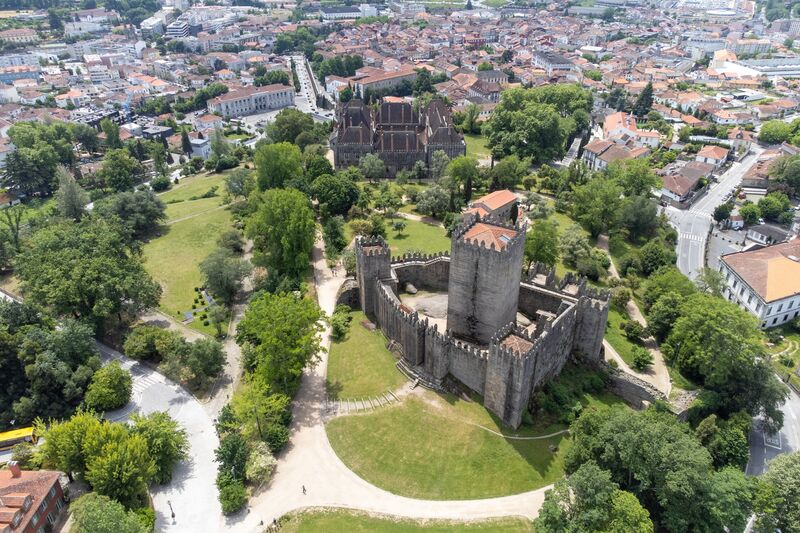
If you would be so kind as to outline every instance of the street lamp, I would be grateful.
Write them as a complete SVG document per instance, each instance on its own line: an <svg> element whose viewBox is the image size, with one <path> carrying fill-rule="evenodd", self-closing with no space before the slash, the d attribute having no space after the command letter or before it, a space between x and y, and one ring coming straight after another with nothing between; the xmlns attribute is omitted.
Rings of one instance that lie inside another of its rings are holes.
<svg viewBox="0 0 800 533"><path fill-rule="evenodd" d="M167 502L171 512L171 516L174 522L175 517L175 514L171 504L171 501L167 500L169 501Z"/></svg>

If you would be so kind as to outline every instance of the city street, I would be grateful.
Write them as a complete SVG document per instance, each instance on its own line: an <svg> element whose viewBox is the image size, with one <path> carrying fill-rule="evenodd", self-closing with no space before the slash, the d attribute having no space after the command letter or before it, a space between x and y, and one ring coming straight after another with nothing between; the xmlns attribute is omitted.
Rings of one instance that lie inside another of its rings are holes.
<svg viewBox="0 0 800 533"><path fill-rule="evenodd" d="M705 252L707 239L713 222L712 216L714 209L724 201L725 196L732 192L739 184L745 173L754 165L763 149L754 144L751 149L751 153L740 162L734 162L730 168L721 176L718 183L712 185L708 192L688 210L682 210L672 207L667 207L666 212L670 221L679 233L677 252L678 256L677 265L680 271L693 279L705 265Z"/></svg>
<svg viewBox="0 0 800 533"><path fill-rule="evenodd" d="M800 450L800 397L792 390L789 397L782 410L784 414L784 425L781 431L774 435L767 435L759 429L757 423L755 423L750 435L750 458L745 471L749 475L759 475L765 471L766 463L777 455Z"/></svg>

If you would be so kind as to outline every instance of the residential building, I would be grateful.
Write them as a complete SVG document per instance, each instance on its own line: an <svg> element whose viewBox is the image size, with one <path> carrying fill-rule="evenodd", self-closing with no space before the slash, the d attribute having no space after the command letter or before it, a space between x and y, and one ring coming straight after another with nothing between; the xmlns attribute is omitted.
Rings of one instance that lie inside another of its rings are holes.
<svg viewBox="0 0 800 533"><path fill-rule="evenodd" d="M568 59L556 53L544 51L537 51L532 56L532 66L543 69L550 76L563 75L576 70L575 65Z"/></svg>
<svg viewBox="0 0 800 533"><path fill-rule="evenodd" d="M331 20L354 19L361 17L361 9L357 6L324 6L319 8L319 12L323 20L329 21Z"/></svg>
<svg viewBox="0 0 800 533"><path fill-rule="evenodd" d="M668 199L678 204L685 205L692 200L695 192L699 188L700 180L709 178L715 167L708 163L697 161L687 162L679 161L671 164L657 171L662 181L662 187L659 192L663 199Z"/></svg>
<svg viewBox="0 0 800 533"><path fill-rule="evenodd" d="M10 84L16 80L24 79L39 80L41 76L40 67L36 66L20 65L16 66L0 67L0 83L6 84Z"/></svg>
<svg viewBox="0 0 800 533"><path fill-rule="evenodd" d="M409 67L396 71L386 71L372 74L354 81L354 93L361 98L365 97L367 91L385 91L390 90L398 86L405 81L412 83L416 80L417 73L413 68Z"/></svg>
<svg viewBox="0 0 800 533"><path fill-rule="evenodd" d="M696 155L695 160L701 162L711 164L718 170L726 161L729 153L728 149L720 146L712 145L705 145Z"/></svg>
<svg viewBox="0 0 800 533"><path fill-rule="evenodd" d="M464 218L469 217L477 214L482 219L489 217L500 222L516 221L515 212L518 208L519 204L519 199L516 194L509 190L499 190L490 193L470 203L469 207L463 212Z"/></svg>
<svg viewBox="0 0 800 533"><path fill-rule="evenodd" d="M21 470L18 464L12 460L6 469L0 470L0 530L4 533L43 533L52 529L66 503L60 481L60 472L44 470L34 471Z"/></svg>
<svg viewBox="0 0 800 533"><path fill-rule="evenodd" d="M617 112L609 115L605 118L603 126L604 138L621 144L631 144L636 147L640 147L657 148L660 143L660 133L653 130L642 130L638 128L635 118L630 114L623 112Z"/></svg>
<svg viewBox="0 0 800 533"><path fill-rule="evenodd" d="M244 87L236 89L208 101L208 110L212 113L218 113L226 118L237 117L259 113L294 105L295 90L289 85L273 84L260 87Z"/></svg>
<svg viewBox="0 0 800 533"><path fill-rule="evenodd" d="M189 24L184 20L175 20L168 25L166 29L166 37L175 39L176 38L183 38L189 36L190 32Z"/></svg>
<svg viewBox="0 0 800 533"><path fill-rule="evenodd" d="M650 152L649 148L645 147L637 147L633 148L607 140L594 140L586 145L583 151L582 158L589 168L593 170L603 170L614 161L640 158L648 156Z"/></svg>
<svg viewBox="0 0 800 533"><path fill-rule="evenodd" d="M756 316L759 320L762 328L777 326L795 319L800 315L800 238L796 237L790 241L765 247L756 245L746 250L720 256L719 270L723 276L725 283L724 297Z"/></svg>

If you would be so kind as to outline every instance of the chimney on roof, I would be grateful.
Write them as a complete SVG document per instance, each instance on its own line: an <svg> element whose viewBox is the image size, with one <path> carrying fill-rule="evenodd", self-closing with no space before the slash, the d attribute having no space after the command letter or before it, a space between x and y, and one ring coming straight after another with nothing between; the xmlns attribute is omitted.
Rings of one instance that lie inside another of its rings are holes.
<svg viewBox="0 0 800 533"><path fill-rule="evenodd" d="M8 463L8 467L11 473L13 479L14 478L20 478L21 476L21 470L17 461L11 461Z"/></svg>

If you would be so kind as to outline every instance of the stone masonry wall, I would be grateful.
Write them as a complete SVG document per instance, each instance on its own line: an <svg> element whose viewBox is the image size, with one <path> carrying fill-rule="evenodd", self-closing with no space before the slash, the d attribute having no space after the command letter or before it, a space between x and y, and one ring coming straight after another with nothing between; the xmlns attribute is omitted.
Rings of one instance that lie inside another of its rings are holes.
<svg viewBox="0 0 800 533"><path fill-rule="evenodd" d="M391 260L398 280L398 288L403 289L408 282L418 289L422 289L437 292L447 292L450 269L450 258L446 253L433 256L414 254Z"/></svg>

